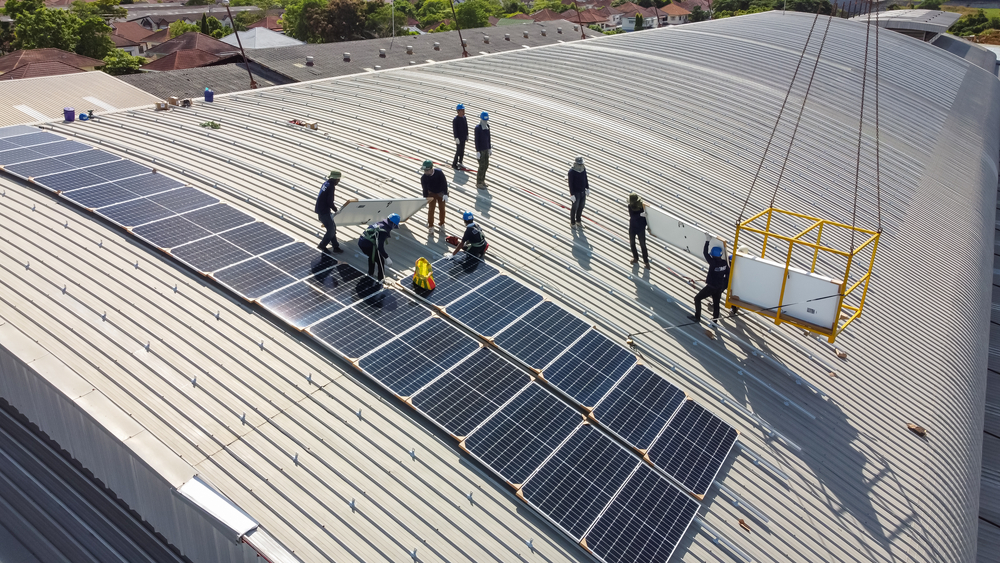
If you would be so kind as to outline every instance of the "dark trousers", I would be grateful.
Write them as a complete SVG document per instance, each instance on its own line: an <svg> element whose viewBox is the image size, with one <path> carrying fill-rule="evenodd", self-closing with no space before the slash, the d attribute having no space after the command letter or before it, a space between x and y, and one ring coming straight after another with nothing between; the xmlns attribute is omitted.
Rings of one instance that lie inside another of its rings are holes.
<svg viewBox="0 0 1000 563"><path fill-rule="evenodd" d="M320 244L321 247L326 248L328 244L332 243L334 248L336 249L340 247L336 237L336 226L334 222L333 215L329 213L318 215L320 221L326 229L326 232Z"/></svg>
<svg viewBox="0 0 1000 563"><path fill-rule="evenodd" d="M478 258L483 259L486 251L487 245L484 244L483 246L477 248L475 247L468 246L464 249L467 253Z"/></svg>
<svg viewBox="0 0 1000 563"><path fill-rule="evenodd" d="M462 140L457 146L455 155L453 159L453 168L463 164L466 142L465 140Z"/></svg>
<svg viewBox="0 0 1000 563"><path fill-rule="evenodd" d="M379 280L384 280L384 261L377 249L373 244L368 246L360 246L363 253L369 258L368 263L368 276L375 277ZM373 275L376 273L377 268L377 276Z"/></svg>
<svg viewBox="0 0 1000 563"><path fill-rule="evenodd" d="M486 172L489 166L489 156L488 151L479 151L480 156L478 161L477 174L477 188L485 184L485 180Z"/></svg>
<svg viewBox="0 0 1000 563"><path fill-rule="evenodd" d="M701 313L702 300L710 296L712 297L713 303L713 319L719 318L720 314L720 303L722 292L727 288L723 287L714 287L706 285L695 297L695 315L700 321Z"/></svg>
<svg viewBox="0 0 1000 563"><path fill-rule="evenodd" d="M638 260L639 257L636 246L636 239L638 239L642 252L643 263L648 263L649 261L646 243L646 236L644 231L639 233L630 233L630 244L633 257L633 260Z"/></svg>
<svg viewBox="0 0 1000 563"><path fill-rule="evenodd" d="M582 213L585 205L586 195L585 191L575 195L576 199L571 206L571 223L580 223L582 219Z"/></svg>

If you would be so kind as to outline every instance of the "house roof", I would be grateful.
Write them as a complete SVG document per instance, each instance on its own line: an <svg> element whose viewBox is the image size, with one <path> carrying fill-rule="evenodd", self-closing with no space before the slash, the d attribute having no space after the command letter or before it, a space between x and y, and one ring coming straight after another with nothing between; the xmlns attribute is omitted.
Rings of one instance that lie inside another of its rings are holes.
<svg viewBox="0 0 1000 563"><path fill-rule="evenodd" d="M79 69L86 69L105 65L103 61L54 48L41 48L43 49L21 50L15 51L4 56L0 57L0 74L8 72L15 68L29 63L50 62L61 62Z"/></svg>
<svg viewBox="0 0 1000 563"><path fill-rule="evenodd" d="M116 48L139 46L139 43L131 40L119 35L112 34L110 37Z"/></svg>
<svg viewBox="0 0 1000 563"><path fill-rule="evenodd" d="M682 8L691 12L695 6L699 6L702 10L707 12L711 10L711 0L674 0L668 5Z"/></svg>
<svg viewBox="0 0 1000 563"><path fill-rule="evenodd" d="M246 68L242 63L237 63L159 72L148 72L121 76L119 79L161 99L176 96L180 98L202 98L205 87L211 88L218 95L228 94L250 89L249 78ZM251 65L255 81L260 88L284 84L290 82Z"/></svg>
<svg viewBox="0 0 1000 563"><path fill-rule="evenodd" d="M187 32L149 49L147 53L158 55L166 55L181 50L200 50L218 56L224 56L238 52L238 49L231 45L199 32Z"/></svg>
<svg viewBox="0 0 1000 563"><path fill-rule="evenodd" d="M0 80L10 80L26 78L32 78L61 75L86 72L86 71L60 61L47 61L24 64L0 75Z"/></svg>
<svg viewBox="0 0 1000 563"><path fill-rule="evenodd" d="M611 16L610 11L605 7L600 9L585 9L580 12L579 17L575 10L568 10L562 14L566 20L575 23L580 22L587 25L607 22Z"/></svg>
<svg viewBox="0 0 1000 563"><path fill-rule="evenodd" d="M272 48L292 46L305 45L306 43L273 31L265 27L257 27L244 32L238 32L240 41L244 49L251 49ZM239 47L236 32L220 39L219 40L232 46Z"/></svg>
<svg viewBox="0 0 1000 563"><path fill-rule="evenodd" d="M280 22L281 17L277 15L267 15L267 16L248 26L248 29L259 28L263 27L272 30L279 31L283 28Z"/></svg>
<svg viewBox="0 0 1000 563"><path fill-rule="evenodd" d="M609 11L614 14L621 14L627 16L634 16L637 12L645 17L656 17L657 14L654 8L646 8L638 5L631 2L627 2L616 7L609 8Z"/></svg>
<svg viewBox="0 0 1000 563"><path fill-rule="evenodd" d="M690 15L690 11L678 5L671 3L658 9L668 15L675 16L679 16Z"/></svg>
<svg viewBox="0 0 1000 563"><path fill-rule="evenodd" d="M0 74L0 127L58 119L62 118L64 107L73 107L82 112L93 108L98 113L146 105L151 107L157 98L104 72L83 72L14 80L1 80L5 77Z"/></svg>
<svg viewBox="0 0 1000 563"><path fill-rule="evenodd" d="M531 14L531 17L534 21L539 22L559 20L565 19L562 13L547 8Z"/></svg>
<svg viewBox="0 0 1000 563"><path fill-rule="evenodd" d="M140 67L140 70L149 71L164 71L202 67L223 60L219 56L197 49L186 49L175 51Z"/></svg>
<svg viewBox="0 0 1000 563"><path fill-rule="evenodd" d="M171 39L169 29L163 29L152 33L145 37L143 41L152 45L156 45L161 44Z"/></svg>
<svg viewBox="0 0 1000 563"><path fill-rule="evenodd" d="M138 43L143 41L153 33L141 25L133 21L121 21L111 23L114 30L114 35L120 36L134 42Z"/></svg>

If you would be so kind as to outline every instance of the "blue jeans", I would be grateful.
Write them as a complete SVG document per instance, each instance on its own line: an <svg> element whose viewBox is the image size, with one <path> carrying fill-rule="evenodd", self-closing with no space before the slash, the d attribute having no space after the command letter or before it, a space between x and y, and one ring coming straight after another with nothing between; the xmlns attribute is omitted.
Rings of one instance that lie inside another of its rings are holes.
<svg viewBox="0 0 1000 563"><path fill-rule="evenodd" d="M321 247L325 248L328 244L332 243L334 248L337 249L340 247L336 237L336 226L334 222L333 216L330 212L325 214L319 214L318 218L326 229L326 232L320 244Z"/></svg>
<svg viewBox="0 0 1000 563"><path fill-rule="evenodd" d="M586 197L585 191L575 195L576 200L572 203L570 213L571 223L582 223L582 213L585 205Z"/></svg>

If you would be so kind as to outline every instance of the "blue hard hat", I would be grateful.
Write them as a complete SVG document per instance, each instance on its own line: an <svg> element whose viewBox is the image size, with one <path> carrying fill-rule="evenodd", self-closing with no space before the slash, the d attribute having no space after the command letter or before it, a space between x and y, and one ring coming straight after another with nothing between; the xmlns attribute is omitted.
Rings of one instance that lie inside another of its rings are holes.
<svg viewBox="0 0 1000 563"><path fill-rule="evenodd" d="M481 119L485 121L488 121L489 119L489 114L486 112L482 112L480 116Z"/></svg>
<svg viewBox="0 0 1000 563"><path fill-rule="evenodd" d="M711 248L710 253L711 256L716 258L721 257L722 253L722 248L717 246Z"/></svg>
<svg viewBox="0 0 1000 563"><path fill-rule="evenodd" d="M395 213L393 213L388 216L389 221L393 223L396 226L398 226L400 222L400 218L399 214Z"/></svg>
<svg viewBox="0 0 1000 563"><path fill-rule="evenodd" d="M464 104L458 104L456 108L456 111L460 110L464 110L465 108Z"/></svg>
<svg viewBox="0 0 1000 563"><path fill-rule="evenodd" d="M465 211L462 216L464 222L465 221L470 221L474 220L474 216L472 212L468 211Z"/></svg>

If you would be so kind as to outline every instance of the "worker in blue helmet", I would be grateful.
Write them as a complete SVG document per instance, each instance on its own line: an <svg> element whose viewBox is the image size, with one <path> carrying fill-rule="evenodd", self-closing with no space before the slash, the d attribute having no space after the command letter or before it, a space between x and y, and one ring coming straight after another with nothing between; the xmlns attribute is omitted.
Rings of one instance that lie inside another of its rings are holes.
<svg viewBox="0 0 1000 563"><path fill-rule="evenodd" d="M458 104L456 108L457 114L453 119L453 131L456 150L452 165L452 169L465 169L463 162L466 144L468 137L468 123L465 114L465 108L463 104Z"/></svg>
<svg viewBox="0 0 1000 563"><path fill-rule="evenodd" d="M711 234L707 234L703 250L703 254L708 264L708 272L705 281L706 285L695 297L695 314L687 317L695 322L700 322L701 316L701 301L711 295L713 302L713 320L718 319L720 314L720 303L722 292L728 287L730 270L730 264L724 255L723 248L719 246L713 246L710 250L709 246L713 238Z"/></svg>
<svg viewBox="0 0 1000 563"><path fill-rule="evenodd" d="M463 220L466 226L463 237L457 246L452 256L453 257L465 248L467 253L482 259L488 247L485 235L481 227L475 223L473 212L467 211L463 213Z"/></svg>
<svg viewBox="0 0 1000 563"><path fill-rule="evenodd" d="M326 231L324 237L316 247L320 250L326 252L329 244L333 245L332 253L343 253L336 236L336 227L333 216L337 209L334 202L335 189L342 176L341 171L335 170L329 173L328 178L322 185L317 197L314 210Z"/></svg>
<svg viewBox="0 0 1000 563"><path fill-rule="evenodd" d="M384 269L393 263L384 248L385 242L392 230L398 228L400 221L400 216L393 212L385 219L376 223L369 225L358 240L359 249L369 258L368 275L380 280L384 279Z"/></svg>
<svg viewBox="0 0 1000 563"><path fill-rule="evenodd" d="M489 114L483 111L480 116L481 122L474 128L474 136L475 148L478 161L477 178L477 189L484 189L488 187L485 180L486 172L489 166L489 159L492 151L491 136L489 124Z"/></svg>

